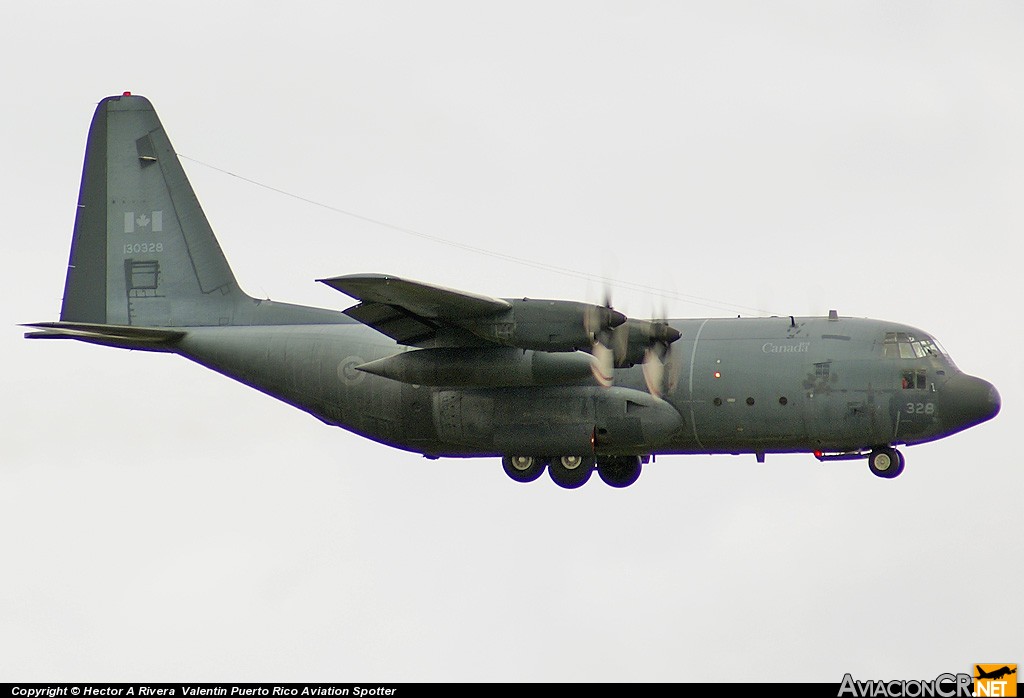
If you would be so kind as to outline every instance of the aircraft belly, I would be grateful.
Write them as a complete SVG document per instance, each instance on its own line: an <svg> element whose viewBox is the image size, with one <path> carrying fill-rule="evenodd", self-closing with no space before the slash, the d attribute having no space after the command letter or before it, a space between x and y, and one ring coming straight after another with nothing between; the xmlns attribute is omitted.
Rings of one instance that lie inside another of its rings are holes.
<svg viewBox="0 0 1024 698"><path fill-rule="evenodd" d="M359 325L324 325L318 326L222 327L190 329L180 344L180 353L210 368L303 410L330 424L342 427L377 441L401 448L418 450L416 444L437 445L427 399L419 394L429 392L356 370L357 365L394 353L395 344L377 338L377 334Z"/></svg>

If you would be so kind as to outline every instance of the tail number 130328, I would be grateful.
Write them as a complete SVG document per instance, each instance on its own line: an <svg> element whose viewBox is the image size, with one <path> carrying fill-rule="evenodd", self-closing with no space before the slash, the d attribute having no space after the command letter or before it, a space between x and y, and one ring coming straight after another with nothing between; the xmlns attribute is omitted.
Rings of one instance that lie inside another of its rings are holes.
<svg viewBox="0 0 1024 698"><path fill-rule="evenodd" d="M129 254L152 253L158 253L163 252L164 245L161 241L156 243L125 243L123 246L123 254Z"/></svg>

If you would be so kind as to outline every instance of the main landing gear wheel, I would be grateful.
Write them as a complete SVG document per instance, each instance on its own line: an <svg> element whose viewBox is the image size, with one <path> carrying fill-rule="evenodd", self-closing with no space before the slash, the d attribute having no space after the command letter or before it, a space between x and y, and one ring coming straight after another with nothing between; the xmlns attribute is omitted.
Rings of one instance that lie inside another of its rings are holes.
<svg viewBox="0 0 1024 698"><path fill-rule="evenodd" d="M614 488L625 488L636 482L641 473L641 460L639 456L619 456L598 458L597 469L599 476L604 483Z"/></svg>
<svg viewBox="0 0 1024 698"><path fill-rule="evenodd" d="M588 481L594 469L594 461L592 457L574 455L556 457L552 459L548 467L548 473L553 482L559 486L568 489L574 489L580 487Z"/></svg>
<svg viewBox="0 0 1024 698"><path fill-rule="evenodd" d="M526 483L531 482L537 479L542 475L547 464L546 460L535 456L504 456L502 459L502 465L505 472L510 478L518 482Z"/></svg>
<svg viewBox="0 0 1024 698"><path fill-rule="evenodd" d="M896 449L889 447L884 447L873 450L868 458L868 463L870 471L877 476L886 479L891 479L896 477L903 472L905 464L905 460L902 454Z"/></svg>

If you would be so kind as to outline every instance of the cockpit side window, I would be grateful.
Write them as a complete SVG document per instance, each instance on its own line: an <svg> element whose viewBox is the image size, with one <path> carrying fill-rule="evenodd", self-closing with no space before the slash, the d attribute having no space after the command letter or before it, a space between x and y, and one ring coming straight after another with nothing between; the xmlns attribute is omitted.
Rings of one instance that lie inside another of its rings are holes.
<svg viewBox="0 0 1024 698"><path fill-rule="evenodd" d="M906 370L902 372L901 386L904 390L919 389L917 390L926 389L927 384L926 372L923 368L916 370Z"/></svg>
<svg viewBox="0 0 1024 698"><path fill-rule="evenodd" d="M885 337L883 347L883 353L886 358L898 358L899 354L898 352L897 333L893 332L888 332Z"/></svg>
<svg viewBox="0 0 1024 698"><path fill-rule="evenodd" d="M919 345L924 356L933 357L941 356L943 353L936 342L926 339L920 341Z"/></svg>

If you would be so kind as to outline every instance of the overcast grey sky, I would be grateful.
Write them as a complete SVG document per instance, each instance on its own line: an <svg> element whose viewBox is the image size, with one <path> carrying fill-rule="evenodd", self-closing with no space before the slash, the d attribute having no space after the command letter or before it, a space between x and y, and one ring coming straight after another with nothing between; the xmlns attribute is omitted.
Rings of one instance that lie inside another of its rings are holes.
<svg viewBox="0 0 1024 698"><path fill-rule="evenodd" d="M1020 498L1024 482L1018 445L1024 335L1019 317L1024 177L1024 5L1014 2L545 2L541 3L143 2L19 2L0 21L3 132L0 375L0 680L441 681L743 681L926 678L981 662L1024 662ZM660 457L633 488L617 492L596 482L576 491L510 482L495 459L430 461L363 440L178 357L22 339L18 323L57 319L88 125L97 100L128 89L152 99L179 154L322 203L494 253L488 256L397 232L270 192L186 159L184 165L242 287L254 295L341 309L349 300L312 280L345 273L385 272L489 295L598 300L603 276L661 289L674 299L625 285L613 286L616 307L639 317L666 306L673 317L768 313L867 316L910 323L936 335L964 370L996 383L1004 403L996 420L940 442L906 449L907 471L895 482L873 478L863 462L820 465L811 457ZM502 254L578 270L577 276L510 262Z"/></svg>

